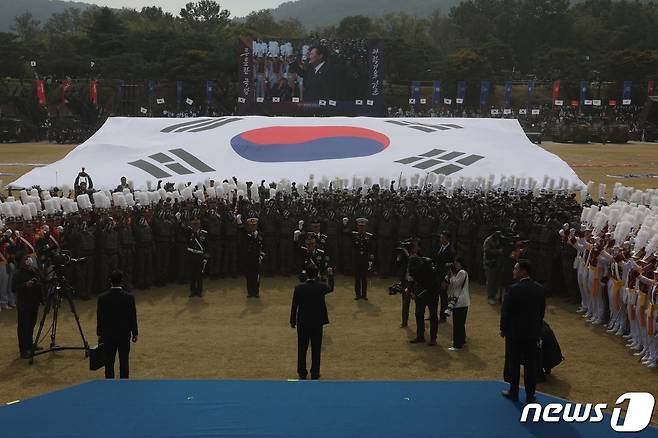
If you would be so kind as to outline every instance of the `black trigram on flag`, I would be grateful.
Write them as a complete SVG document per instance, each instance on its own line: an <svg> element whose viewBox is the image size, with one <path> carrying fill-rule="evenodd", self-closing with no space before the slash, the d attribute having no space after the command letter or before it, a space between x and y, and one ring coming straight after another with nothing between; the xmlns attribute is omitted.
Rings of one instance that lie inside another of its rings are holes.
<svg viewBox="0 0 658 438"><path fill-rule="evenodd" d="M466 167L471 165L484 158L483 156L463 153L464 152L449 151L438 149L432 149L426 153L416 156L404 158L394 162L407 165L412 165L412 167L425 171L432 172L439 175L450 175L461 170Z"/></svg>
<svg viewBox="0 0 658 438"><path fill-rule="evenodd" d="M193 133L205 131L217 128L228 124L234 122L242 120L241 118L231 117L230 118L224 117L219 118L211 118L199 119L192 121L177 124L169 126L161 130L160 132L167 133Z"/></svg>
<svg viewBox="0 0 658 438"><path fill-rule="evenodd" d="M463 129L463 127L459 125L455 124L442 123L440 124L433 124L418 122L411 122L403 120L386 120L387 123L393 124L428 133L443 131L454 129Z"/></svg>
<svg viewBox="0 0 658 438"><path fill-rule="evenodd" d="M196 173L214 172L215 170L190 153L182 149L172 149L168 151L173 157L164 153L157 153L147 157L152 161L140 160L127 163L148 173L156 178L167 178L172 176L172 172L178 175L188 175ZM180 164L181 160L185 164Z"/></svg>

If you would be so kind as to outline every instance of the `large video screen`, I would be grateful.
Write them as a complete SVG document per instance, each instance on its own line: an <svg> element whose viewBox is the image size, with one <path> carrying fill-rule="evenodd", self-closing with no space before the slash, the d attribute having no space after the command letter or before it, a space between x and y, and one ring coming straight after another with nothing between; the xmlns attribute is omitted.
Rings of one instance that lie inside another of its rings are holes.
<svg viewBox="0 0 658 438"><path fill-rule="evenodd" d="M384 62L381 42L363 39L345 40L276 40L240 38L240 62L241 88L238 100L241 114L288 114L292 115L309 114L355 114L371 115L380 113L383 109L383 70Z"/></svg>

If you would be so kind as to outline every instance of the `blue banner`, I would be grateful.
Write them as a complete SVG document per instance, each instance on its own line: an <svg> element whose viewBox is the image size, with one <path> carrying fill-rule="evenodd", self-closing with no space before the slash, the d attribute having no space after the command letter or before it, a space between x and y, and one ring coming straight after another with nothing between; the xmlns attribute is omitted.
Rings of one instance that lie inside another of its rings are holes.
<svg viewBox="0 0 658 438"><path fill-rule="evenodd" d="M632 81L624 81L623 90L623 99L626 100L631 100L632 90Z"/></svg>
<svg viewBox="0 0 658 438"><path fill-rule="evenodd" d="M420 94L421 90L420 81L412 81L411 84L411 98L418 100L420 98Z"/></svg>
<svg viewBox="0 0 658 438"><path fill-rule="evenodd" d="M490 84L489 81L482 81L481 85L480 102L481 105L486 105L488 102L490 88Z"/></svg>
<svg viewBox="0 0 658 438"><path fill-rule="evenodd" d="M152 99L155 93L155 81L153 80L149 80L148 83L148 94L149 100Z"/></svg>
<svg viewBox="0 0 658 438"><path fill-rule="evenodd" d="M180 106L182 102L183 92L183 81L179 80L178 82L177 80L177 104Z"/></svg>
<svg viewBox="0 0 658 438"><path fill-rule="evenodd" d="M581 81L580 86L580 102L582 106L587 98L587 90L588 82L586 81Z"/></svg>
<svg viewBox="0 0 658 438"><path fill-rule="evenodd" d="M534 82L535 81L531 80L528 82L527 89L527 105L529 106L532 104L534 87Z"/></svg>
<svg viewBox="0 0 658 438"><path fill-rule="evenodd" d="M212 101L213 87L213 82L209 80L208 79L206 88L207 94L207 102L209 105Z"/></svg>
<svg viewBox="0 0 658 438"><path fill-rule="evenodd" d="M433 105L438 105L442 104L441 95L441 82L439 81L434 81L433 84L433 96L432 101L433 99Z"/></svg>
<svg viewBox="0 0 658 438"><path fill-rule="evenodd" d="M457 93L457 98L465 101L466 87L466 82L464 81L460 81L458 82Z"/></svg>
<svg viewBox="0 0 658 438"><path fill-rule="evenodd" d="M507 81L505 82L504 97L504 102L505 108L509 108L511 107L512 87L512 83L511 81Z"/></svg>

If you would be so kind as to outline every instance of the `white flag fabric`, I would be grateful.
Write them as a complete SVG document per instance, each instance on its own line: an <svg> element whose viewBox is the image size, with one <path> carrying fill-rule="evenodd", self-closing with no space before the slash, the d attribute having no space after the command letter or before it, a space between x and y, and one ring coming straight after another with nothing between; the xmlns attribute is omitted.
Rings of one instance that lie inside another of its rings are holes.
<svg viewBox="0 0 658 438"><path fill-rule="evenodd" d="M298 103L300 102L300 98L298 97L292 97L292 102L294 103Z"/></svg>
<svg viewBox="0 0 658 438"><path fill-rule="evenodd" d="M187 97L186 102L188 105L192 105L194 101L190 98L188 98Z"/></svg>
<svg viewBox="0 0 658 438"><path fill-rule="evenodd" d="M426 98L421 98L420 100L420 104L426 104L427 102Z"/></svg>
<svg viewBox="0 0 658 438"><path fill-rule="evenodd" d="M156 100L157 104L163 104L165 103L165 99L163 98L159 98L157 99Z"/></svg>
<svg viewBox="0 0 658 438"><path fill-rule="evenodd" d="M575 172L561 159L529 141L516 119L430 118L374 118L360 117L310 118L239 117L173 119L167 118L109 118L96 134L55 163L34 169L11 184L12 189L37 185L49 189L68 176L72 181L83 166L94 180L94 188L115 188L123 175L137 186L144 186L148 180L176 183L209 179L220 181L234 176L243 181L279 181L284 178L305 183L311 173L317 179L351 178L397 179L402 175L409 178L417 174L449 175L454 179L496 176L497 180L503 175L542 180L546 174L556 180L563 178L572 183L582 184Z"/></svg>
<svg viewBox="0 0 658 438"><path fill-rule="evenodd" d="M416 103L416 99L412 98L409 99L409 104L414 104Z"/></svg>

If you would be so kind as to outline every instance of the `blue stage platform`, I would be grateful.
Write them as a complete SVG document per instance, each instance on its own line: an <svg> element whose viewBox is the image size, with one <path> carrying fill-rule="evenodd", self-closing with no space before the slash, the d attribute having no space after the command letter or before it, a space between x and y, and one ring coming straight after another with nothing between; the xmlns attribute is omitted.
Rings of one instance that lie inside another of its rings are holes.
<svg viewBox="0 0 658 438"><path fill-rule="evenodd" d="M94 381L0 408L0 436L5 437L234 437L393 437L510 437L533 436L565 438L572 437L601 437L617 435L610 427L610 415L601 423L567 424L563 423L521 424L519 420L523 404L510 402L499 395L508 386L501 382L413 381L404 382L256 381L199 381ZM658 429L648 428L634 437L658 436ZM538 400L542 405L563 400L541 395Z"/></svg>

